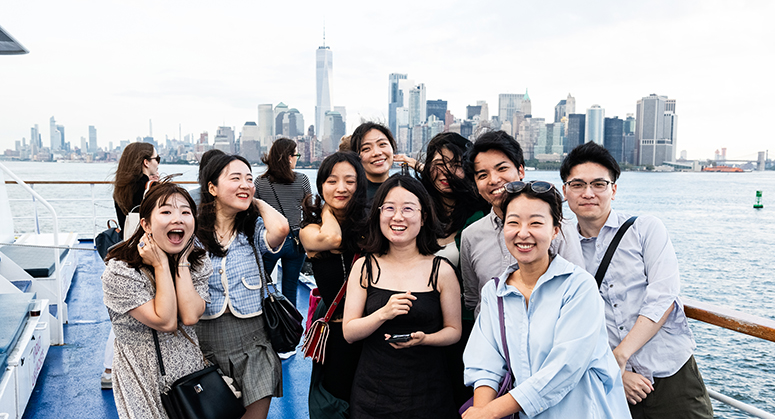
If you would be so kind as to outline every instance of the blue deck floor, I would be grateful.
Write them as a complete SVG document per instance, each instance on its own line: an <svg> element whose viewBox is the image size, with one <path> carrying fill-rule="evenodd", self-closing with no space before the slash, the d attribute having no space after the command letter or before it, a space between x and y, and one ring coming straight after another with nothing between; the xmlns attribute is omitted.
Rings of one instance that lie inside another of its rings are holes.
<svg viewBox="0 0 775 419"><path fill-rule="evenodd" d="M105 267L96 252L79 251L79 264L67 300L70 318L64 328L65 346L51 346L23 419L74 418L112 419L117 417L112 391L100 389L100 375L103 370L103 356L105 344L110 328L110 321L105 307L102 302L102 289L100 277ZM307 401L311 362L298 354L283 362L284 397L272 400L269 418L308 418ZM299 285L297 301L300 311L306 316L309 294L309 288Z"/></svg>

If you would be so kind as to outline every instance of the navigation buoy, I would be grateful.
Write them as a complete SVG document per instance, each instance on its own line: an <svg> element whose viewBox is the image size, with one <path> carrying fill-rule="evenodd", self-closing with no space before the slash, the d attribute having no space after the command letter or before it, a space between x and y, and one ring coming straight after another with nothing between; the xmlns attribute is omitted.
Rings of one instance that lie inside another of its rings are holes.
<svg viewBox="0 0 775 419"><path fill-rule="evenodd" d="M753 208L757 209L761 209L763 208L762 197L762 191L756 191L756 200L753 206Z"/></svg>

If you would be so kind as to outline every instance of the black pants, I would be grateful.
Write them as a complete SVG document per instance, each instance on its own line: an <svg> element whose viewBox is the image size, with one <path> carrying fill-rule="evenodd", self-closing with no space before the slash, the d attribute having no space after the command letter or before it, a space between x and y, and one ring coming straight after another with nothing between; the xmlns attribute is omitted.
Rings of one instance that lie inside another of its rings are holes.
<svg viewBox="0 0 775 419"><path fill-rule="evenodd" d="M654 379L654 390L642 401L635 405L628 405L633 419L649 419L694 418L713 419L713 412L711 402L694 358L693 354L682 368L673 375L669 377Z"/></svg>

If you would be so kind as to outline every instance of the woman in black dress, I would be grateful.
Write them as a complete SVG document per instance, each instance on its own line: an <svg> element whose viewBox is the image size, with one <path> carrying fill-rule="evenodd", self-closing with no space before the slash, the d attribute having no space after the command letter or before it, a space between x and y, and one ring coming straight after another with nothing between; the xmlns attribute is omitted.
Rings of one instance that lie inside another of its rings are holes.
<svg viewBox="0 0 775 419"><path fill-rule="evenodd" d="M366 175L357 155L350 152L337 152L327 157L321 164L317 177L317 189L322 198L309 196L304 202L304 215L300 237L312 265L313 271L322 299L315 316L322 317L333 302L349 273L354 257L359 251L358 243L361 238L365 221L366 189ZM342 314L344 305L341 301L329 324L329 333L324 356L324 363L313 363L312 379L310 385L310 418L345 418L348 411L353 378L361 349L361 343L347 344L342 334Z"/></svg>
<svg viewBox="0 0 775 419"><path fill-rule="evenodd" d="M354 380L350 412L352 418L459 418L452 396L452 385L443 348L458 341L461 333L460 288L453 268L447 260L434 254L440 247L437 241L441 230L428 194L420 182L410 176L394 175L379 188L371 209L364 250L369 254L356 262L349 278L345 308L343 332L347 342L363 341L363 349ZM405 335L398 341L397 335Z"/></svg>

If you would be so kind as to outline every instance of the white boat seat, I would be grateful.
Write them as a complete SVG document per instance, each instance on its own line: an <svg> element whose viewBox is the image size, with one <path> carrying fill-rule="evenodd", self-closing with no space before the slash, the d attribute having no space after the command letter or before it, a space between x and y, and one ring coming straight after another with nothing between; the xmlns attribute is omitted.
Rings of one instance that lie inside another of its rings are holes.
<svg viewBox="0 0 775 419"><path fill-rule="evenodd" d="M0 294L0 327L0 371L4 371L7 364L7 357L14 347L25 326L30 314L35 294L31 293L25 293L23 294L16 293L12 294Z"/></svg>

